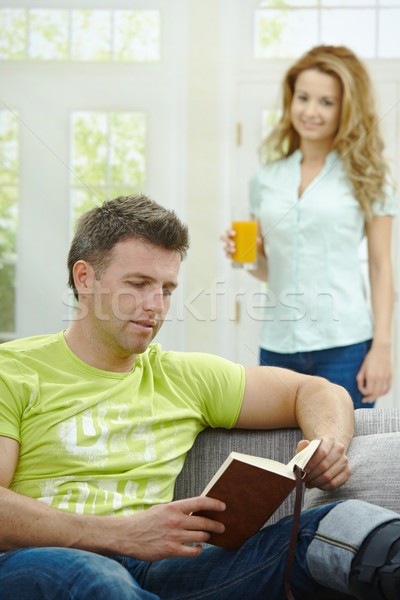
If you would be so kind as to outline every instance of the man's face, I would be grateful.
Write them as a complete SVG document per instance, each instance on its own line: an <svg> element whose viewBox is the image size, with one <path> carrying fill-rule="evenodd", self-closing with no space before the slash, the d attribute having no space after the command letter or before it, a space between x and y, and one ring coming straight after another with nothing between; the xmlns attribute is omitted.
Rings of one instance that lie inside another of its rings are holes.
<svg viewBox="0 0 400 600"><path fill-rule="evenodd" d="M179 253L148 244L136 239L127 239L117 244L112 251L110 262L105 270L97 280L92 269L92 293L87 296L88 317L90 320L94 342L102 344L102 349L116 357L125 357L144 352L161 327L170 306L171 294L177 285L181 258Z"/></svg>

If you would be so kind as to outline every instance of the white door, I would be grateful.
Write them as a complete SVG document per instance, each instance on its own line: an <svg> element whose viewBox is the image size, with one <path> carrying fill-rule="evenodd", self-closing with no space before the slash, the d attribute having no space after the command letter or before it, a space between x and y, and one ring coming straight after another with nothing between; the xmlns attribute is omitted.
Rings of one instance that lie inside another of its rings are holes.
<svg viewBox="0 0 400 600"><path fill-rule="evenodd" d="M260 164L258 154L258 149L262 139L266 121L272 118L278 109L278 99L280 80L276 80L263 83L257 82L243 83L239 84L238 95L237 148L235 158L234 171L236 179L234 187L235 193L233 200L235 207L247 208L249 179ZM235 291L235 317L234 326L236 355L235 360L246 365L254 365L259 363L259 335L263 313L263 303L266 290L265 284L251 276L247 271L236 269L230 273L230 285Z"/></svg>

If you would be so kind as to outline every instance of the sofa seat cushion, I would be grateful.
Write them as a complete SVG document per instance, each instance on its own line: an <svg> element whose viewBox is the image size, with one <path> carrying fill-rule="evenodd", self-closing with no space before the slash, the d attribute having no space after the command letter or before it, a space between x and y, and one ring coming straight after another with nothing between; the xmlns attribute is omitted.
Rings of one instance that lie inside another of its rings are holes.
<svg viewBox="0 0 400 600"><path fill-rule="evenodd" d="M315 488L306 490L304 498L304 510L339 500L355 498L367 501L400 513L400 432L363 435L354 438L349 446L348 455L352 475L346 484L335 490L329 492L320 490Z"/></svg>

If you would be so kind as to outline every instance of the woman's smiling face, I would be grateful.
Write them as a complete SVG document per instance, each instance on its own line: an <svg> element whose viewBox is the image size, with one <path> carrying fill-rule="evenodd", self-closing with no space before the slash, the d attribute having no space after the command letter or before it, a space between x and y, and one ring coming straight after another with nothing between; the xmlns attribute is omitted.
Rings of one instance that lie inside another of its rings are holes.
<svg viewBox="0 0 400 600"><path fill-rule="evenodd" d="M300 73L296 80L293 98L291 104L291 115L292 125L302 140L310 142L332 142L339 127L340 120L342 92L340 82L334 77L314 69L309 69Z"/></svg>

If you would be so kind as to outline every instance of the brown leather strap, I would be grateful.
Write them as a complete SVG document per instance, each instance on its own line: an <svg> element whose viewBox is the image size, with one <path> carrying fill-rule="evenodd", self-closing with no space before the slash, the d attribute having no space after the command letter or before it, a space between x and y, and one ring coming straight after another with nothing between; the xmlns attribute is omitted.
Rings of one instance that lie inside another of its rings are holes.
<svg viewBox="0 0 400 600"><path fill-rule="evenodd" d="M295 502L292 526L291 536L288 555L286 565L284 577L284 589L288 600L295 600L291 590L290 580L291 580L292 569L296 546L302 503L303 479L305 476L305 472L295 464L294 470L296 481L296 491Z"/></svg>

